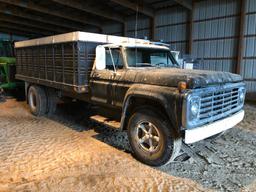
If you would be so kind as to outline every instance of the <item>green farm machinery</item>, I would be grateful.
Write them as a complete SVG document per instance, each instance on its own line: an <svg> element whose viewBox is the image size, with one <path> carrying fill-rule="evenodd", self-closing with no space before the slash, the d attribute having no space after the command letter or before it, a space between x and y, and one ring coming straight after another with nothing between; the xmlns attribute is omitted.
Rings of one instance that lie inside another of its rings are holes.
<svg viewBox="0 0 256 192"><path fill-rule="evenodd" d="M14 56L13 42L9 41L2 41L4 40L0 41L0 100L3 100L3 92L6 91L15 91L16 93L20 91L17 90L22 90L19 88L23 88L24 84L24 83L15 79L16 69L16 64L15 66L16 60Z"/></svg>

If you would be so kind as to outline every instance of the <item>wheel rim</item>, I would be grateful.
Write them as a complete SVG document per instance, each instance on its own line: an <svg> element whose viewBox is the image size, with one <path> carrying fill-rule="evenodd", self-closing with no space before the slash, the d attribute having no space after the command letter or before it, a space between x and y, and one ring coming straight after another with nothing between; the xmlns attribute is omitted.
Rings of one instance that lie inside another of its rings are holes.
<svg viewBox="0 0 256 192"><path fill-rule="evenodd" d="M29 97L29 102L32 109L33 110L35 110L37 105L36 98L36 96L34 92L32 91L31 90Z"/></svg>
<svg viewBox="0 0 256 192"><path fill-rule="evenodd" d="M140 147L147 152L148 152L152 153L157 151L160 145L160 134L156 126L150 122L146 121L144 121L137 124L136 129L137 142Z"/></svg>

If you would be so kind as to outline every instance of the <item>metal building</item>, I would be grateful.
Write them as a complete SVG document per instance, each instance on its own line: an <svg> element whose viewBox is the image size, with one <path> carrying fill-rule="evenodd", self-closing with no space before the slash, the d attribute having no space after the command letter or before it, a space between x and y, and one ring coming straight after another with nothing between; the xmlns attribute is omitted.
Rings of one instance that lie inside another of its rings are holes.
<svg viewBox="0 0 256 192"><path fill-rule="evenodd" d="M75 1L69 0L47 0L43 1L35 0L0 0L0 38L18 40L25 38L32 38L68 32L77 30L109 34L132 37L145 38L156 41L162 41L171 45L172 49L181 51L182 55L189 54L201 61L198 68L208 70L226 71L241 74L246 82L249 97L255 97L256 89L256 0L112 0L100 1L102 0L87 1L79 0Z"/></svg>

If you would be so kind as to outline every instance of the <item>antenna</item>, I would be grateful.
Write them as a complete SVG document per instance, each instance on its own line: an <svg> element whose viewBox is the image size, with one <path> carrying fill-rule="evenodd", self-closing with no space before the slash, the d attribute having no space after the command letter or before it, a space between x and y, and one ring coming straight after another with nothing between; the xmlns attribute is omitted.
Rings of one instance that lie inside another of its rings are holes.
<svg viewBox="0 0 256 192"><path fill-rule="evenodd" d="M135 26L135 66L137 66L137 45L136 47L137 40L138 26L138 18L139 6L137 1L136 11Z"/></svg>
<svg viewBox="0 0 256 192"><path fill-rule="evenodd" d="M137 39L138 23L138 16L139 8L138 3L136 7L136 12L135 25L135 38ZM136 41L135 40L135 42L136 42Z"/></svg>

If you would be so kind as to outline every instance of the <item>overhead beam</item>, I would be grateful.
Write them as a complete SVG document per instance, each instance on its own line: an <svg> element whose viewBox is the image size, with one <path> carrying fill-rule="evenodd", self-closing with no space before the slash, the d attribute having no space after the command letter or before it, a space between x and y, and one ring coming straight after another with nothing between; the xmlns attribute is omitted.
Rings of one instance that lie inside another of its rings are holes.
<svg viewBox="0 0 256 192"><path fill-rule="evenodd" d="M27 32L17 30L17 29L14 30L6 27L2 28L4 27L0 27L0 32L9 34L23 36L23 37L34 38L42 36L42 35L31 34Z"/></svg>
<svg viewBox="0 0 256 192"><path fill-rule="evenodd" d="M151 8L147 6L135 3L133 3L128 0L111 0L111 1L124 7L128 8L132 10L137 11L145 15L150 17L154 17L154 9Z"/></svg>
<svg viewBox="0 0 256 192"><path fill-rule="evenodd" d="M155 6L153 7L161 8L168 7L172 6L176 4L177 3L172 0L167 1L165 0L166 1L161 0L161 1L152 2L151 5Z"/></svg>
<svg viewBox="0 0 256 192"><path fill-rule="evenodd" d="M21 24L25 26L32 27L44 30L53 31L53 32L62 33L67 32L67 30L65 30L65 29L50 25L44 24L38 24L37 22L25 19L18 18L14 16L9 16L2 14L0 14L0 21L3 21L12 23L17 24Z"/></svg>
<svg viewBox="0 0 256 192"><path fill-rule="evenodd" d="M28 1L20 0L0 0L0 2L1 2L13 5L31 10L58 17L63 18L74 21L79 22L84 24L88 24L101 28L102 26L102 24L96 20L85 16L86 15L82 15L75 13L77 12L69 12L69 13L58 10L57 9L53 10L48 7L40 5L39 4L29 0Z"/></svg>
<svg viewBox="0 0 256 192"><path fill-rule="evenodd" d="M52 32L48 32L40 30L41 29L36 29L31 27L27 27L19 24L20 25L16 24L15 24L7 22L0 21L0 27L5 28L13 29L15 32L15 30L27 32L34 34L36 34L44 36L48 36L53 34Z"/></svg>
<svg viewBox="0 0 256 192"><path fill-rule="evenodd" d="M39 26L42 22L42 24L50 24L61 27L65 27L67 29L79 30L83 30L86 28L82 26L70 21L64 20L60 20L56 18L50 18L46 16L41 16L34 14L32 14L26 11L25 12L23 8L12 7L8 6L4 6L3 4L0 4L0 13L3 13L7 15L15 16L20 18L32 20L38 22Z"/></svg>
<svg viewBox="0 0 256 192"><path fill-rule="evenodd" d="M117 21L123 23L124 21L124 16L120 14L115 12L116 11L109 11L105 9L101 9L101 7L94 7L86 1L82 1L64 0L52 0L53 2L70 7L83 11L89 13L102 17L112 20Z"/></svg>
<svg viewBox="0 0 256 192"><path fill-rule="evenodd" d="M175 2L184 7L190 10L192 10L192 0L174 0Z"/></svg>

